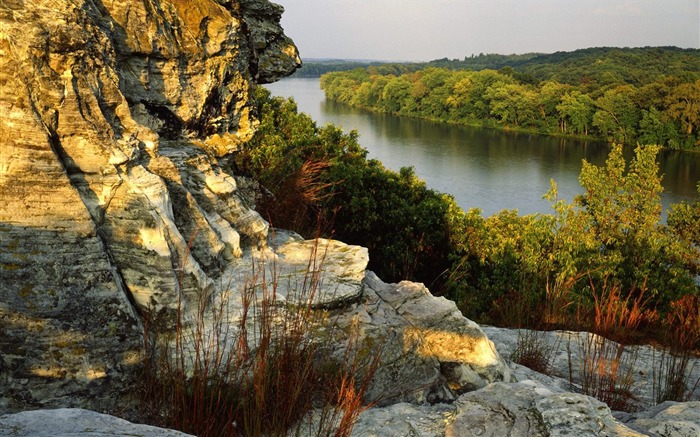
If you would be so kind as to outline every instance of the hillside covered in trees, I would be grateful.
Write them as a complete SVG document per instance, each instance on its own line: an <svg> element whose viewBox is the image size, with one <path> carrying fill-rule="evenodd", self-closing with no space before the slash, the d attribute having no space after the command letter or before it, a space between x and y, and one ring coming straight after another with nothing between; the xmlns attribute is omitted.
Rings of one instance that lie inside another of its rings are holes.
<svg viewBox="0 0 700 437"><path fill-rule="evenodd" d="M675 149L700 150L700 50L669 48L649 48L629 49L596 48L546 55L479 55L459 61L443 59L424 64L383 64L323 74L320 83L328 98L354 106L380 112L467 125L527 130L548 134L589 137L627 144L656 144Z"/></svg>

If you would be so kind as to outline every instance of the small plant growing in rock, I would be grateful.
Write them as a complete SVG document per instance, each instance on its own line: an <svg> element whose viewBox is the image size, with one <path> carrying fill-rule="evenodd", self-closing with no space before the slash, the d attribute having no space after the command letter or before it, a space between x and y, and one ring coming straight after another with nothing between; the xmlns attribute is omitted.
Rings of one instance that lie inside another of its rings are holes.
<svg viewBox="0 0 700 437"><path fill-rule="evenodd" d="M518 331L518 338L516 347L511 356L512 361L525 366L540 373L548 375L551 374L552 361L558 346L550 344L547 339L547 333L544 331L540 331L523 329Z"/></svg>

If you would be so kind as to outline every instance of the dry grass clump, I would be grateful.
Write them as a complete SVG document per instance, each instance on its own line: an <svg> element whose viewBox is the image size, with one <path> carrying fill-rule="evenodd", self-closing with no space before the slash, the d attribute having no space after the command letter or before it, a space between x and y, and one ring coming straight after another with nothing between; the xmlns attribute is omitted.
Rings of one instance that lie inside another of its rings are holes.
<svg viewBox="0 0 700 437"><path fill-rule="evenodd" d="M590 281L588 299L574 294L573 289L582 276L574 278L548 283L541 304L533 303L523 296L511 294L496 306L499 315L508 317L508 325L519 327L517 345L511 356L513 361L545 374L551 373L551 366L557 345L549 344L545 330L562 328L591 332L574 341L580 355L579 359L573 358L571 344L566 345L569 352L569 376L571 383L583 392L608 404L612 409L626 411L634 409L637 403L631 391L637 376L633 370L638 358L636 349L630 346L644 341L644 330L652 326L663 333L662 343L666 346L652 362L653 395L657 404L666 400L688 401L700 387L700 380L691 380L693 361L700 347L700 300L697 296L687 295L673 303L665 319L661 319L656 311L652 308L644 287L624 293L619 283L605 279L599 282ZM580 371L574 374L573 367Z"/></svg>
<svg viewBox="0 0 700 437"><path fill-rule="evenodd" d="M700 347L700 299L696 296L686 295L671 304L671 310L664 321L667 348L662 349L653 366L653 388L655 400L658 404L667 400L682 402L690 400L700 385L700 377L694 381L690 377L694 366L691 361Z"/></svg>
<svg viewBox="0 0 700 437"><path fill-rule="evenodd" d="M236 323L232 326L229 311L229 295L217 296L200 295L194 319L185 321L182 301L178 308L176 330L172 333L152 333L146 336L146 350L144 398L157 424L201 436L280 436L304 429L305 435L348 436L358 415L368 407L364 395L379 364L379 354L361 354L357 335L352 333L343 357L334 358L314 334L324 321L324 313L312 307L313 296L319 292L319 269L311 259L306 273L299 281L294 302L304 302L299 305L281 304L277 299L278 277L265 278L264 268L257 272L254 268L241 293L242 308Z"/></svg>
<svg viewBox="0 0 700 437"><path fill-rule="evenodd" d="M551 374L553 358L558 345L549 343L546 331L526 330L520 329L518 333L516 348L511 355L512 361L525 366L540 373L548 375Z"/></svg>

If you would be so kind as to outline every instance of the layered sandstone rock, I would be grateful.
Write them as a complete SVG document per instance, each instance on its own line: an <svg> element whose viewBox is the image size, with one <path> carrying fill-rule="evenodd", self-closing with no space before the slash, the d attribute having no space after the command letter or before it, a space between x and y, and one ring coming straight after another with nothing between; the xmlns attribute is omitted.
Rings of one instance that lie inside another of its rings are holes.
<svg viewBox="0 0 700 437"><path fill-rule="evenodd" d="M159 316L162 323L184 295L185 304L199 291L214 288L226 265L240 257L246 247L266 244L267 225L239 194L237 181L223 169L218 159L234 151L253 134L256 125L251 94L256 81L271 81L290 73L300 64L296 49L278 25L282 8L263 0L218 2L210 0L135 1L65 0L10 0L0 3L0 361L1 410L47 406L111 407L132 378L143 342L143 313Z"/></svg>

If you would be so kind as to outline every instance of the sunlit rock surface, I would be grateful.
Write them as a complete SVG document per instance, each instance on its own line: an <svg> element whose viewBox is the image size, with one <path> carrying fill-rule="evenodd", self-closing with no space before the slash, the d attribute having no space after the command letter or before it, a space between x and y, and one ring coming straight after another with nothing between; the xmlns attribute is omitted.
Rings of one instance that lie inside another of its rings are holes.
<svg viewBox="0 0 700 437"><path fill-rule="evenodd" d="M346 332L350 326L358 326L361 343L369 345L382 356L382 363L367 394L368 400L379 400L380 405L403 401L418 403L452 402L459 394L481 388L492 382L511 380L510 370L493 345L476 324L462 316L454 303L442 297L434 297L422 284L407 282L396 284L386 284L371 272L367 272L362 299L351 307L338 311L330 316L341 328L340 332Z"/></svg>
<svg viewBox="0 0 700 437"><path fill-rule="evenodd" d="M251 98L255 82L273 81L294 71L300 63L296 48L278 26L282 8L263 0L232 1L195 0L137 1L65 0L10 0L0 3L0 270L0 411L55 406L110 408L132 393L124 393L140 360L144 311L165 323L182 296L186 305L202 290L216 290L226 266L242 256L246 248L266 245L268 226L239 193L237 181L219 161L251 137L257 124Z"/></svg>

